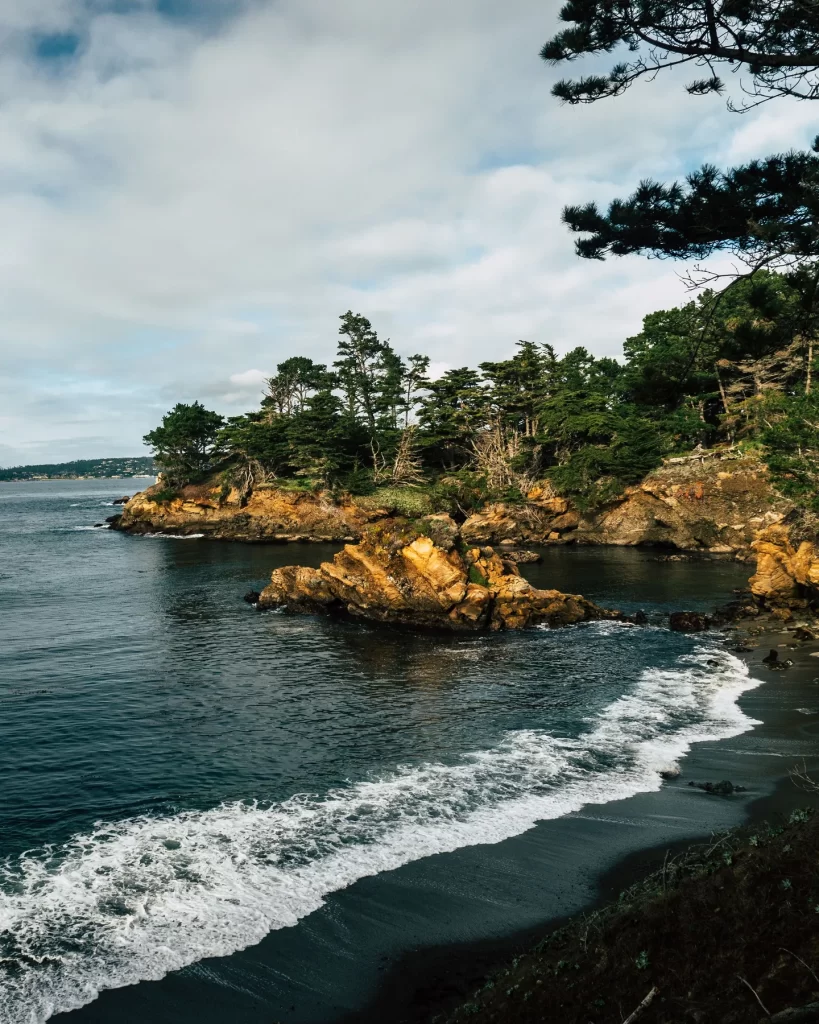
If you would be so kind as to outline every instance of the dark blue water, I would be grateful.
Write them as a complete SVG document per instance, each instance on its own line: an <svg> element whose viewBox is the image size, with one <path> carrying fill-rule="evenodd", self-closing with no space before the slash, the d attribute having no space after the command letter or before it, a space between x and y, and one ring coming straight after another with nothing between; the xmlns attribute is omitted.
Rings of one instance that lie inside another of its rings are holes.
<svg viewBox="0 0 819 1024"><path fill-rule="evenodd" d="M254 611L240 597L264 584L272 568L295 560L317 565L333 548L257 546L162 538L132 538L91 526L116 510L105 504L122 491L123 481L0 484L0 1021L35 1022L93 1001L100 990L160 977L208 957L228 955L308 916L330 894L360 879L434 854L506 839L542 820L656 787L658 767L676 759L695 741L742 732L750 724L734 703L748 683L746 670L714 641L613 624L467 638L418 636L352 624ZM634 550L557 549L527 572L535 583L583 594L606 605L650 610L712 606L744 583L748 570L732 564L660 563Z"/></svg>

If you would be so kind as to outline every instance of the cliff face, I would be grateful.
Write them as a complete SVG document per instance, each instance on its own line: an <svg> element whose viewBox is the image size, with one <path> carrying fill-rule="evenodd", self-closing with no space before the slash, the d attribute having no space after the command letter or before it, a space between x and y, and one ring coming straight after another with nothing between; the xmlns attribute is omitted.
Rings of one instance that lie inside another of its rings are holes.
<svg viewBox="0 0 819 1024"><path fill-rule="evenodd" d="M670 547L684 551L748 555L756 532L780 518L789 506L772 490L763 466L753 458L670 463L650 474L641 484L627 489L623 496L600 509L585 513L573 508L566 499L551 497L539 487L529 494L530 503L522 509L506 505L495 505L469 518L462 529L466 542L498 544L507 539L516 543L572 543L628 546L647 545Z"/></svg>
<svg viewBox="0 0 819 1024"><path fill-rule="evenodd" d="M340 613L367 620L406 626L464 632L521 628L533 624L565 625L587 620L622 618L618 613L602 609L580 596L535 588L519 575L516 565L499 557L490 547L464 549L458 528L448 515L431 515L412 525L405 520L387 520L367 529L360 544L347 546L330 562L323 563L319 569L290 566L273 571L270 585L260 594L259 607L281 607L293 613Z"/></svg>
<svg viewBox="0 0 819 1024"><path fill-rule="evenodd" d="M757 557L756 571L750 581L751 591L760 603L778 610L819 608L819 539L815 524L807 522L805 516L794 513L760 532L752 545Z"/></svg>
<svg viewBox="0 0 819 1024"><path fill-rule="evenodd" d="M385 515L384 511L368 511L353 504L338 504L325 495L288 490L264 485L255 489L245 504L235 489L224 495L217 484L189 485L181 491L180 496L168 502L155 501L163 486L158 484L133 497L125 506L116 528L133 533L203 534L210 538L246 541L280 541L295 540L341 542L356 539L368 523Z"/></svg>

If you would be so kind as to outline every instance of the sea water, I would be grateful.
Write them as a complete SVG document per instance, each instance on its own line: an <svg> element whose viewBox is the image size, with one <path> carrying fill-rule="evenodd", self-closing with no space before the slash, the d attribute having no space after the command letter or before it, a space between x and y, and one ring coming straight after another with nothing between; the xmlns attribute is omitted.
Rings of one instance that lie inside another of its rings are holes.
<svg viewBox="0 0 819 1024"><path fill-rule="evenodd" d="M753 683L745 666L713 637L685 637L662 628L605 623L477 637L419 636L365 625L258 612L240 600L245 591L262 586L273 568L296 560L312 565L332 556L332 547L255 545L123 535L99 527L125 482L80 481L0 484L0 1021L33 1024L94 1001L102 990L165 976L207 958L228 956L308 917L333 894L355 882L431 856L508 839L543 821L659 787L659 772L699 741L737 735L753 726L736 702ZM729 598L748 570L729 563L658 563L651 553L626 550L546 550L543 564L525 570L532 580L629 610L709 607Z"/></svg>

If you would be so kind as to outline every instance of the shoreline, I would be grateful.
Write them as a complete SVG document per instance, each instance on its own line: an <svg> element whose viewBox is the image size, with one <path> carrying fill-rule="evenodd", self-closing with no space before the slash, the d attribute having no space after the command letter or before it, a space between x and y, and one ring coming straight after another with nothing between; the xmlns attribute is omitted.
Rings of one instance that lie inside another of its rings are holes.
<svg viewBox="0 0 819 1024"><path fill-rule="evenodd" d="M717 829L694 836L674 838L623 853L596 876L593 898L579 910L544 920L510 934L468 942L443 944L409 951L400 956L388 970L373 999L361 1009L339 1019L339 1024L379 1024L388 1018L392 1024L426 1024L447 1018L489 979L513 959L527 953L539 942L569 922L616 902L618 895L662 866L665 856L673 856L699 844L723 829ZM780 690L786 686L794 696L807 692L819 670L819 658L814 663L810 656L813 651L819 652L819 639L788 652L794 664L786 673L767 671L761 660L771 647L794 647L790 629L775 630L769 626L755 638L759 645L751 652L736 653L762 685L740 697L740 706L754 693L759 698L784 696ZM766 791L743 802L743 816L731 828L782 822L792 811L815 802L815 798L797 789L788 772L802 755L784 763L782 774L771 780ZM670 785L689 782L686 766L698 760L696 743L680 762L681 778ZM654 799L660 805L668 783L654 793L641 794L615 803L626 804ZM813 755L804 754L809 772L819 770L819 746ZM773 724L760 719L749 733L767 729ZM736 801L738 796L725 797L703 793L704 799ZM741 622L736 628L743 630L756 625L753 620ZM819 735L819 704L814 713ZM733 743L730 739L717 741L716 746ZM725 632L726 644L731 642L731 633ZM721 780L712 774L708 781Z"/></svg>

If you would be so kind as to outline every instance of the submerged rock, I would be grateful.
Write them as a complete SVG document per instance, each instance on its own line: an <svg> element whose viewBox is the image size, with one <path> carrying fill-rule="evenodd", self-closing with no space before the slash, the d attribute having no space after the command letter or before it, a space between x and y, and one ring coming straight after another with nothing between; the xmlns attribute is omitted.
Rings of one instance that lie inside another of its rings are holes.
<svg viewBox="0 0 819 1024"><path fill-rule="evenodd" d="M498 555L490 546L467 548L454 521L447 514L435 514L414 522L391 518L369 528L359 544L349 544L330 561L316 569L291 565L273 571L270 584L261 593L258 607L281 607L296 613L338 613L373 621L420 628L468 631L515 629L542 623L557 626L598 619L623 620L621 613L602 608L580 596L535 588L521 576L514 562Z"/></svg>

